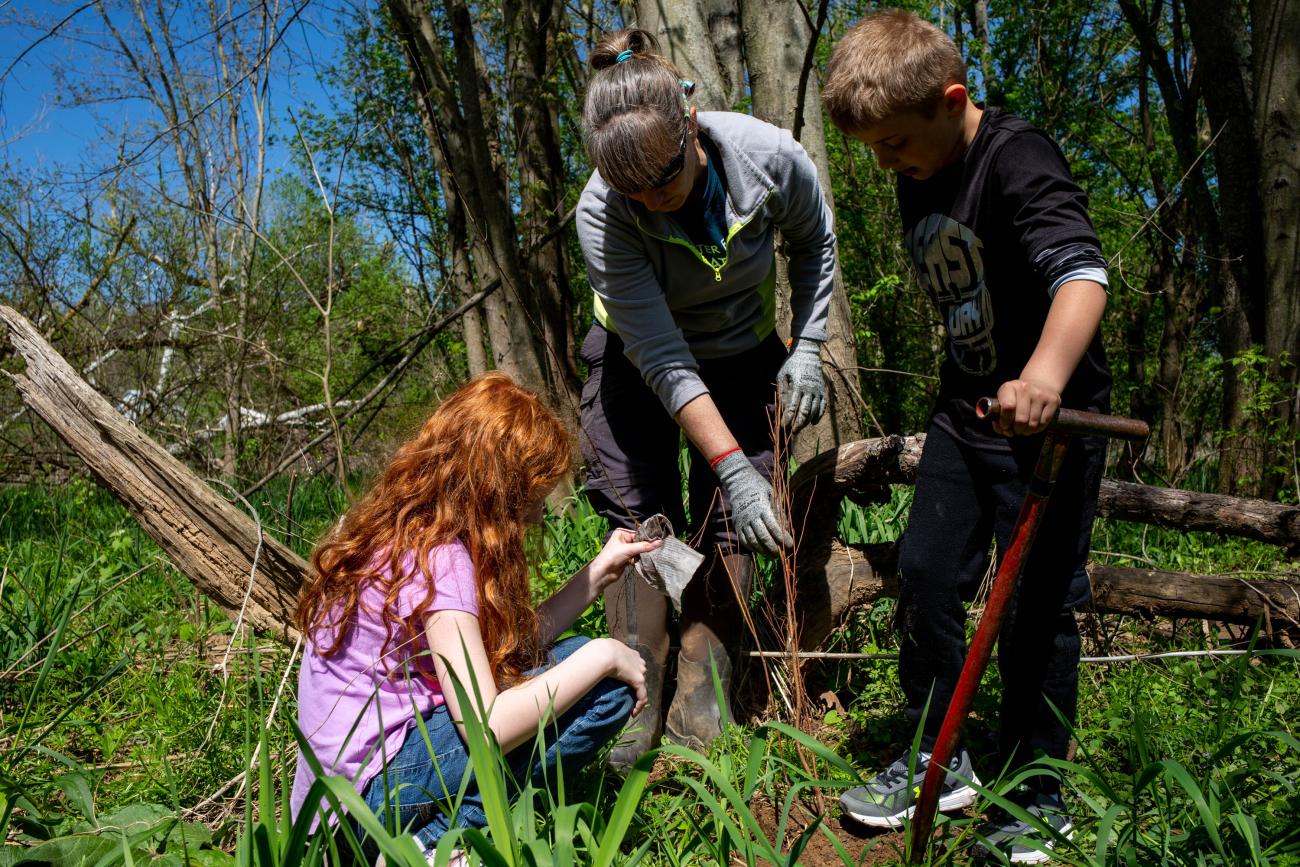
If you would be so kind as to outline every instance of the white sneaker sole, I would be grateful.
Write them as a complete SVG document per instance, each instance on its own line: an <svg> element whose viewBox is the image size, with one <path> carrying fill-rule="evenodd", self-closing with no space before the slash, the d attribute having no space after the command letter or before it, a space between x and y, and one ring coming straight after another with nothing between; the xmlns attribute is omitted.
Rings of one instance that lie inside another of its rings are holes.
<svg viewBox="0 0 1300 867"><path fill-rule="evenodd" d="M915 811L915 804L903 812L889 816L871 815L860 814L846 808L845 812L855 820L870 827L897 829L902 827L905 820L911 818ZM969 786L963 786L940 798L937 807L939 813L963 809L974 804L978 798L978 793ZM979 786L980 780L972 774L972 782Z"/></svg>
<svg viewBox="0 0 1300 867"><path fill-rule="evenodd" d="M1045 848L1049 851L1032 851L1009 855L1009 863L1024 864L1039 864L1049 862L1053 856L1051 851L1054 847L1054 839L1048 839L1045 843ZM1072 823L1067 823L1059 832L1068 839L1072 836L1073 827Z"/></svg>

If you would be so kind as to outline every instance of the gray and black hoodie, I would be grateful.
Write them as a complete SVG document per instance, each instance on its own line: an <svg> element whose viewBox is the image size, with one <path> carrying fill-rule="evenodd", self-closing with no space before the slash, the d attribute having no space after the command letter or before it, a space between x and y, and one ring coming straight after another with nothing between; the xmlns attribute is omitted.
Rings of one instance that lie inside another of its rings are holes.
<svg viewBox="0 0 1300 867"><path fill-rule="evenodd" d="M698 112L699 129L721 159L717 168L726 191L727 238L720 258L702 254L670 214L652 212L609 187L596 171L582 193L575 220L595 298L595 320L621 337L626 354L673 416L689 401L708 390L699 377L697 360L732 356L756 347L774 330L776 273L773 229L780 229L789 265L792 316L791 337L824 341L836 258L833 220L810 158L789 132L740 112Z"/></svg>

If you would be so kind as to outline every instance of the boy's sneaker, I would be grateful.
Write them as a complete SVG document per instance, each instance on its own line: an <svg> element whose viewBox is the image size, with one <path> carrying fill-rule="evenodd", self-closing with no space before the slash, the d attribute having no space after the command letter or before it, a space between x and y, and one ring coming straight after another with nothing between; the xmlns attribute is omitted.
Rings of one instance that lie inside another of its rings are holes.
<svg viewBox="0 0 1300 867"><path fill-rule="evenodd" d="M1045 863L1051 859L1053 849L1058 840L1057 836L1025 822L1000 809L994 808L989 814L987 822L977 828L975 832L979 839L975 849L980 856L1005 863L1022 864ZM1059 795L1039 794L1028 799L1025 810L1041 823L1067 839L1072 836L1073 824Z"/></svg>
<svg viewBox="0 0 1300 867"><path fill-rule="evenodd" d="M856 820L871 827L898 828L913 814L929 762L929 754L921 753L916 762L909 787L909 753L905 755L869 781L866 785L854 788L841 795L840 801L844 812ZM949 763L949 771L941 787L938 807L940 811L956 810L972 805L978 796L971 784L979 784L972 767L968 751L962 747Z"/></svg>

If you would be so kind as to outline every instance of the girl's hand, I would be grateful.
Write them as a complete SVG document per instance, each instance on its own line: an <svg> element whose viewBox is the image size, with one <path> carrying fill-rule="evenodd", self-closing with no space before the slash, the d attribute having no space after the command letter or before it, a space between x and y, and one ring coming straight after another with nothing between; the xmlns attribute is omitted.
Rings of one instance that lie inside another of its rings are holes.
<svg viewBox="0 0 1300 867"><path fill-rule="evenodd" d="M615 530L602 550L591 562L588 567L593 597L620 576L627 565L638 556L657 548L662 544L659 540L640 542L635 540L635 534L632 530L620 528Z"/></svg>
<svg viewBox="0 0 1300 867"><path fill-rule="evenodd" d="M612 638L605 638L611 658L610 676L628 685L634 693L635 701L631 714L635 717L647 703L647 691L645 679L646 665L640 654L619 640Z"/></svg>

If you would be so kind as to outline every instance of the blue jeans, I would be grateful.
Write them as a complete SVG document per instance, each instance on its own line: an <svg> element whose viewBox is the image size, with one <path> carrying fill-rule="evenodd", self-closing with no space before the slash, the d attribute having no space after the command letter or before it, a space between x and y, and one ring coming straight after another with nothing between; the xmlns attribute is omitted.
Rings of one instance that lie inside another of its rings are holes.
<svg viewBox="0 0 1300 867"><path fill-rule="evenodd" d="M450 827L484 827L487 823L481 796L472 772L467 747L444 704L425 720L428 742L418 727L411 730L400 750L367 786L362 797L383 823L388 823L390 807L397 805L397 825L430 849ZM589 763L603 746L617 736L629 718L635 700L629 686L608 677L597 684L569 710L545 726L545 753L535 741L526 742L506 755L507 785L515 799L528 781L536 788L553 788L561 771L568 780ZM568 657L591 639L579 636L563 639L551 648L546 664L526 674L537 675ZM465 795L454 817L451 810L464 775L471 775Z"/></svg>

